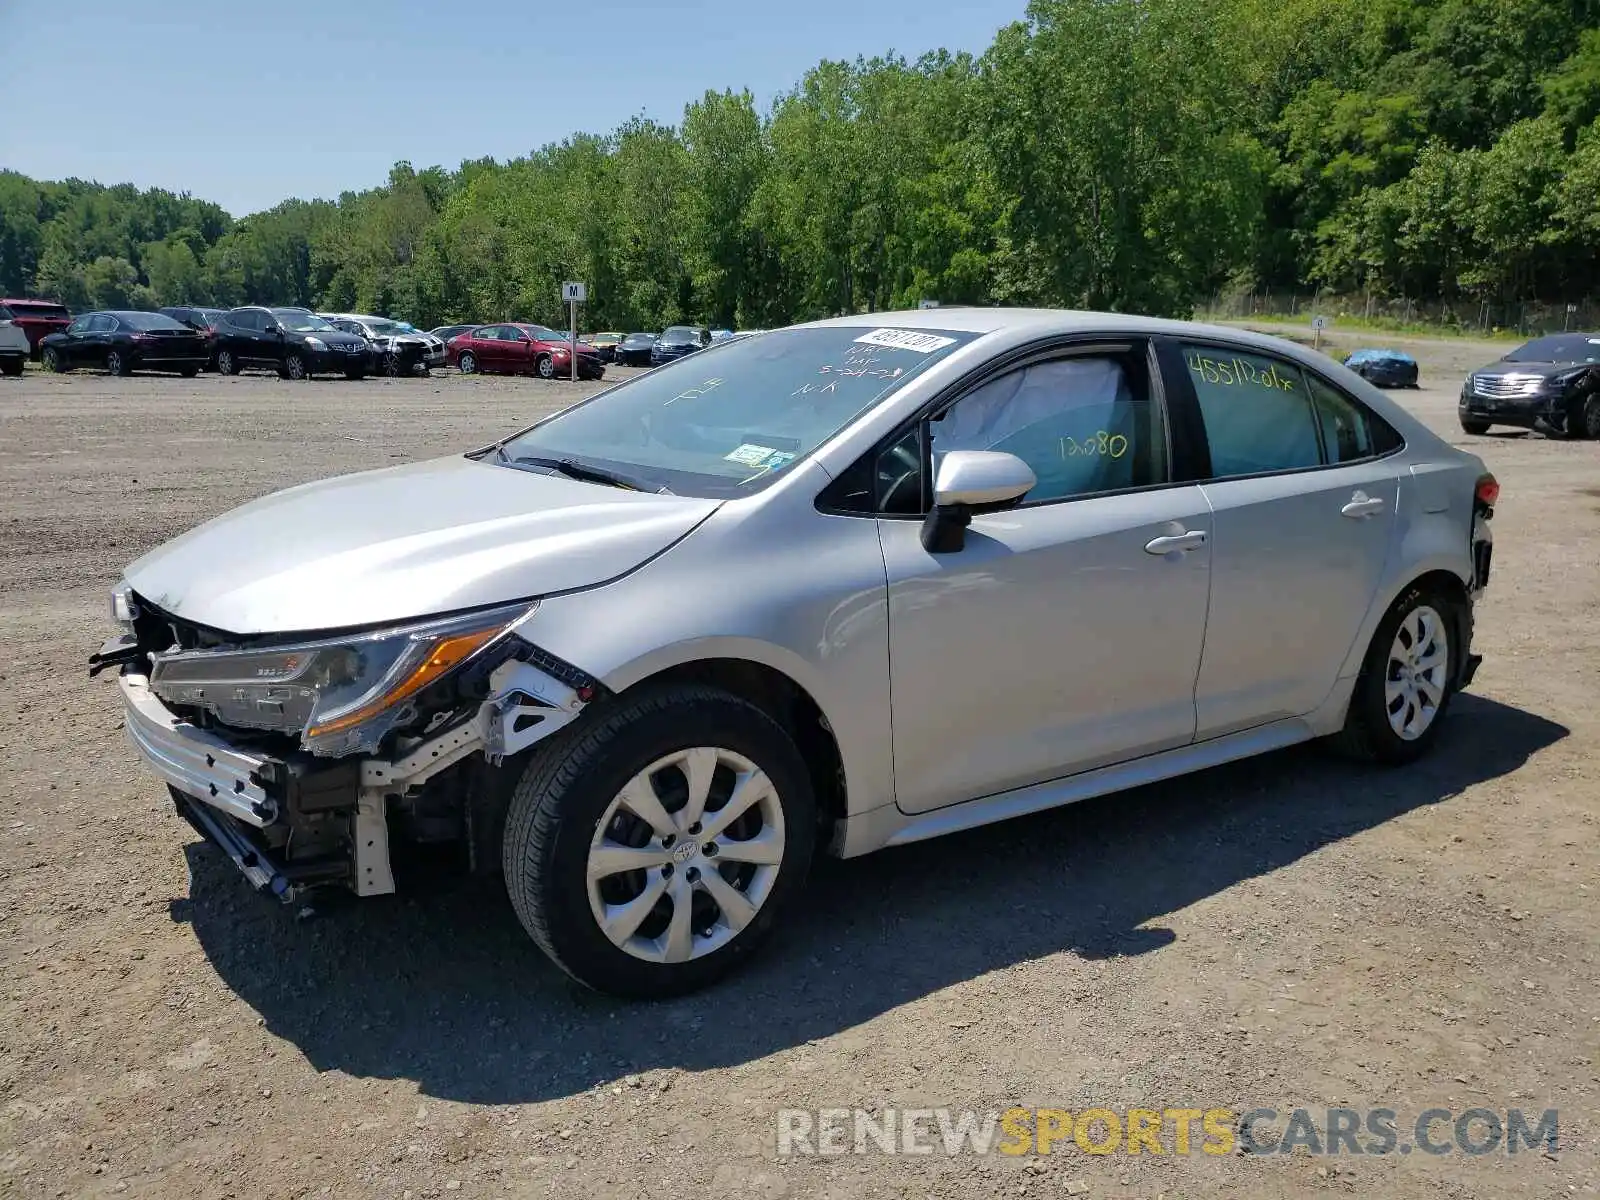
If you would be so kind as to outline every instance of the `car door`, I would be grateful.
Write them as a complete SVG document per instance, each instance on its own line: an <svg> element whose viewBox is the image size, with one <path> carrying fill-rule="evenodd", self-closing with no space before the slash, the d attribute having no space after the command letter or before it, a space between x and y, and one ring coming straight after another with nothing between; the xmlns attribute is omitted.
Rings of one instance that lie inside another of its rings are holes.
<svg viewBox="0 0 1600 1200"><path fill-rule="evenodd" d="M92 320L93 316L82 316L72 321L63 332L63 340L55 349L59 361L66 367L77 365L77 351L87 336L88 327Z"/></svg>
<svg viewBox="0 0 1600 1200"><path fill-rule="evenodd" d="M259 340L259 321L262 313L251 309L232 310L224 319L223 332L219 348L226 348L233 356L237 366L254 366L259 364L260 353Z"/></svg>
<svg viewBox="0 0 1600 1200"><path fill-rule="evenodd" d="M1189 744L1196 728L1193 695L1204 637L1210 564L1208 505L1198 485L1176 483L1160 380L1143 342L1066 350L992 374L906 438L926 439L928 454L904 442L890 447L878 475L886 507L926 508L927 487L909 496L903 466L923 458L933 471L948 450L1006 450L1027 461L1039 481L1016 508L974 515L960 550L935 554L922 546L921 520L886 513L878 518L888 582L893 751L897 799L904 811L920 812Z"/></svg>
<svg viewBox="0 0 1600 1200"><path fill-rule="evenodd" d="M505 327L499 346L503 356L504 369L517 373L524 373L532 370L539 349L538 345L528 333L515 327Z"/></svg>
<svg viewBox="0 0 1600 1200"><path fill-rule="evenodd" d="M500 326L489 326L471 333L469 343L471 350L476 356L480 370L496 371L504 368L500 351Z"/></svg>
<svg viewBox="0 0 1600 1200"><path fill-rule="evenodd" d="M1166 357L1173 392L1186 388L1198 408L1210 469L1203 486L1214 520L1210 614L1196 693L1197 736L1202 739L1309 713L1328 696L1376 594L1394 536L1403 479L1394 451L1401 447L1400 435L1353 397L1286 358L1214 343L1191 341L1177 344Z"/></svg>

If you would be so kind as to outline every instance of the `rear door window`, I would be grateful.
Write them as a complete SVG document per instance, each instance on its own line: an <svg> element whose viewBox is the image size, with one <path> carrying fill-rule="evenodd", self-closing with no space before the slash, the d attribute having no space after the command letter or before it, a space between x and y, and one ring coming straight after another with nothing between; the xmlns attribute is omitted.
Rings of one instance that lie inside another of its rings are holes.
<svg viewBox="0 0 1600 1200"><path fill-rule="evenodd" d="M1318 422L1304 374L1297 366L1262 355L1223 348L1186 344L1181 350L1198 401L1210 450L1213 477L1226 478L1322 466Z"/></svg>

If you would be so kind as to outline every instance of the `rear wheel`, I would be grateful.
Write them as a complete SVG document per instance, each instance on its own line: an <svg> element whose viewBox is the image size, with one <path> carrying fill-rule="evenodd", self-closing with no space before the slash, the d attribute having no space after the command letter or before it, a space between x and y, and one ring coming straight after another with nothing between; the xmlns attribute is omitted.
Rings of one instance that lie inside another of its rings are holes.
<svg viewBox="0 0 1600 1200"><path fill-rule="evenodd" d="M458 365L460 372L464 374L473 374L478 372L478 363L474 354L470 352L464 352L459 356Z"/></svg>
<svg viewBox="0 0 1600 1200"><path fill-rule="evenodd" d="M231 376L237 373L238 365L231 351L225 350L219 350L216 356L216 369L219 375Z"/></svg>
<svg viewBox="0 0 1600 1200"><path fill-rule="evenodd" d="M1457 602L1435 586L1413 586L1396 601L1377 628L1352 694L1345 727L1332 739L1335 746L1352 757L1393 764L1407 763L1420 757L1433 742L1451 700L1464 646L1457 647L1457 631L1463 627Z"/></svg>
<svg viewBox="0 0 1600 1200"><path fill-rule="evenodd" d="M1490 427L1490 422L1470 418L1463 416L1458 419L1463 431L1469 434L1480 435L1487 433Z"/></svg>
<svg viewBox="0 0 1600 1200"><path fill-rule="evenodd" d="M65 362L54 347L47 347L42 350L41 359L43 367L47 372L60 373L66 370Z"/></svg>
<svg viewBox="0 0 1600 1200"><path fill-rule="evenodd" d="M120 350L112 349L108 354L106 360L106 369L108 374L116 376L125 376L132 373L132 362L130 357Z"/></svg>
<svg viewBox="0 0 1600 1200"><path fill-rule="evenodd" d="M756 706L719 689L681 684L622 697L594 721L581 723L534 756L518 784L507 815L503 856L505 879L515 910L533 940L575 979L598 990L625 996L662 997L705 986L746 960L761 945L803 885L814 845L815 803L804 762L786 730Z"/></svg>
<svg viewBox="0 0 1600 1200"><path fill-rule="evenodd" d="M24 359L19 357L13 358L0 359L0 372L7 376L15 377L23 375L25 364Z"/></svg>

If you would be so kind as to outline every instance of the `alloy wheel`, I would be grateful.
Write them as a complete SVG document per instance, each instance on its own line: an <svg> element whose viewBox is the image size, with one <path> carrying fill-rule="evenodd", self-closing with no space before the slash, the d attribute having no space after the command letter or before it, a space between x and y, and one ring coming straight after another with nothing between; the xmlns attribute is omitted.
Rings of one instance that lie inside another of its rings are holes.
<svg viewBox="0 0 1600 1200"><path fill-rule="evenodd" d="M471 352L461 354L459 360L459 369L462 374L472 374L477 372L477 365L475 357Z"/></svg>
<svg viewBox="0 0 1600 1200"><path fill-rule="evenodd" d="M42 364L45 370L54 373L60 372L61 364L57 351L53 348L46 348L42 354Z"/></svg>
<svg viewBox="0 0 1600 1200"><path fill-rule="evenodd" d="M1450 659L1446 624L1438 611L1428 605L1420 605L1406 614L1399 625L1390 649L1385 677L1385 705L1391 729L1403 740L1413 741L1421 737L1431 726L1445 697Z"/></svg>
<svg viewBox="0 0 1600 1200"><path fill-rule="evenodd" d="M234 374L235 369L231 351L220 351L217 356L217 370L219 374L227 376Z"/></svg>
<svg viewBox="0 0 1600 1200"><path fill-rule="evenodd" d="M112 375L119 375L123 374L123 362L120 353L116 351L111 351L107 357L106 364L107 372Z"/></svg>
<svg viewBox="0 0 1600 1200"><path fill-rule="evenodd" d="M754 919L776 885L786 841L782 804L770 778L750 760L725 748L694 747L665 756L638 772L611 802L600 819L587 856L587 886L591 912L599 928L614 945L633 957L656 963L680 963L710 955L732 941Z"/></svg>
<svg viewBox="0 0 1600 1200"><path fill-rule="evenodd" d="M288 378L292 380L303 380L306 376L306 367L304 359L299 355L292 355L286 360L285 367Z"/></svg>
<svg viewBox="0 0 1600 1200"><path fill-rule="evenodd" d="M548 355L544 355L539 358L537 365L538 372L541 377L545 379L552 379L555 375L555 367L552 358Z"/></svg>

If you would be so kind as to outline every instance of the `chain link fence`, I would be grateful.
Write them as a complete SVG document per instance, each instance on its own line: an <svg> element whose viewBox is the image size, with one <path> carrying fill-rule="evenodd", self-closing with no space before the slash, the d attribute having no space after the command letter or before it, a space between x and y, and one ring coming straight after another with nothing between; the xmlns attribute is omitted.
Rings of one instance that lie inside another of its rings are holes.
<svg viewBox="0 0 1600 1200"><path fill-rule="evenodd" d="M1379 326L1477 334L1514 333L1525 337L1555 332L1600 330L1600 300L1498 302L1461 298L1454 302L1318 292L1262 291L1215 293L1207 304L1198 307L1198 319L1304 319L1321 314L1336 319L1367 321Z"/></svg>

